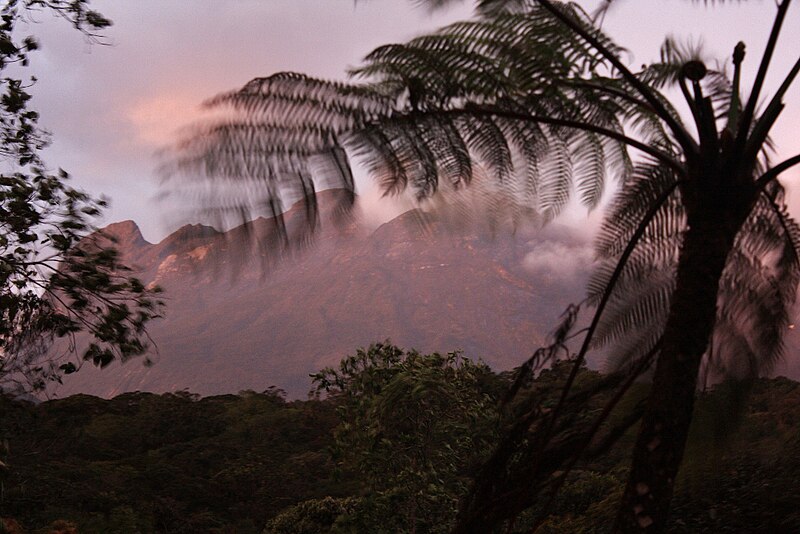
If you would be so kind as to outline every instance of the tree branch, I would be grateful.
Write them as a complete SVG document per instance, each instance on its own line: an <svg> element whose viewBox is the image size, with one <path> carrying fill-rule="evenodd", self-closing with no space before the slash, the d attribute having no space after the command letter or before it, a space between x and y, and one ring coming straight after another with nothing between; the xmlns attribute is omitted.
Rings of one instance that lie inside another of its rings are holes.
<svg viewBox="0 0 800 534"><path fill-rule="evenodd" d="M784 235L789 244L794 256L795 262L800 263L800 257L798 254L797 244L793 241L791 233L789 229L783 212L773 198L762 189L761 194L766 198L774 212L784 232Z"/></svg>
<svg viewBox="0 0 800 534"><path fill-rule="evenodd" d="M648 86L640 80L609 50L594 36L589 33L577 23L568 17L552 4L550 0L536 0L556 18L587 42L612 64L620 73L644 98L652 107L661 120L665 122L686 154L691 154L697 151L697 144L686 130L669 112Z"/></svg>
<svg viewBox="0 0 800 534"><path fill-rule="evenodd" d="M783 172L796 165L800 164L800 153L786 160L767 171L756 180L756 185L758 189L763 190L767 184L778 177Z"/></svg>
<svg viewBox="0 0 800 534"><path fill-rule="evenodd" d="M668 166L681 176L686 176L686 170L684 166L667 154L640 141L629 137L622 133L606 128L580 121L543 116L533 115L523 112L473 105L471 105L463 109L426 111L421 113L432 115L458 116L463 115L480 115L501 117L516 120L567 127L599 134L621 142L639 150L653 157Z"/></svg>
<svg viewBox="0 0 800 534"><path fill-rule="evenodd" d="M634 383L650 366L654 357L662 347L660 339L639 361L630 372L625 382L603 409L601 413L595 420L590 430L585 433L585 441L564 468L555 483L551 495L543 509L545 510L530 532L535 533L544 521L557 494L565 482L567 477L580 459L589 449L592 440L613 411L616 406L623 398ZM626 430L642 417L641 411L636 411L618 428L612 430L605 440L597 447L598 452L604 451L623 435Z"/></svg>
<svg viewBox="0 0 800 534"><path fill-rule="evenodd" d="M749 99L741 117L737 135L735 147L737 152L742 152L748 137L750 129L750 123L752 122L761 90L765 81L770 62L776 46L783 22L791 0L783 0L779 7L759 68Z"/></svg>
<svg viewBox="0 0 800 534"><path fill-rule="evenodd" d="M772 127L785 106L782 100L789 88L800 71L800 57L795 64L776 93L770 101L764 112L756 122L751 132L744 149L745 161L749 158L755 158L760 150Z"/></svg>
<svg viewBox="0 0 800 534"><path fill-rule="evenodd" d="M656 200L645 215L628 243L620 258L599 302L585 338L576 357L576 362L566 383L560 400L553 412L552 420L554 421L565 402L569 391L577 375L580 365L586 357L592 338L598 326L605 307L609 301L614 288L621 275L628 260L652 219L657 213L663 204L683 181L676 179Z"/></svg>
<svg viewBox="0 0 800 534"><path fill-rule="evenodd" d="M778 100L783 98L783 97L790 87L798 73L800 73L800 59L799 57L786 77L778 90L774 96L772 100Z"/></svg>
<svg viewBox="0 0 800 534"><path fill-rule="evenodd" d="M618 97L623 100L642 108L652 113L657 114L656 110L648 103L633 96L620 89L606 86L588 81L578 81L566 80L565 85L574 87L578 87L596 90Z"/></svg>

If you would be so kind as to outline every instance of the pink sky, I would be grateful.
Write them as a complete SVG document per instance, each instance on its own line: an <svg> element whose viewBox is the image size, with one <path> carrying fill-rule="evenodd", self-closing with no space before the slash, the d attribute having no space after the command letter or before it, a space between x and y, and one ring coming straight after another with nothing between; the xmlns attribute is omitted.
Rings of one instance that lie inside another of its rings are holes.
<svg viewBox="0 0 800 534"><path fill-rule="evenodd" d="M148 240L157 241L178 225L165 207L154 200L158 192L155 151L169 141L175 130L195 118L199 102L214 94L240 86L252 78L287 69L337 79L374 47L389 42L399 42L470 14L467 4L433 16L404 0L284 0L140 0L124 2L94 0L92 4L116 23L106 34L112 46L89 45L68 25L41 14L29 31L39 36L42 46L32 62L40 81L35 90L35 106L42 114L42 124L55 134L47 160L75 175L77 183L92 192L107 194L113 201L105 221L136 219ZM705 8L682 0L625 0L607 17L605 27L622 45L630 49L632 65L654 60L665 34L702 37L713 56L727 58L738 40L747 42L746 79L752 78L775 12L774 2L767 0ZM800 81L786 98L788 105L774 134L781 156L800 153ZM793 6L785 23L785 31L772 70L773 86L778 74L785 73L800 54L800 6ZM792 198L793 212L800 217L800 168L784 176L784 184L799 184ZM363 180L362 188L369 193L369 185ZM572 220L586 215L573 213Z"/></svg>

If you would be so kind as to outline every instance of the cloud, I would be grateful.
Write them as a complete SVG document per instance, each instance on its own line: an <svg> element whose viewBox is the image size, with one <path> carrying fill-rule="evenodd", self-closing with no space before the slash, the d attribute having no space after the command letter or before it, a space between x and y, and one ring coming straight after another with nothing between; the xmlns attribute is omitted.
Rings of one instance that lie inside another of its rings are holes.
<svg viewBox="0 0 800 534"><path fill-rule="evenodd" d="M552 282L565 283L572 283L585 280L591 268L594 258L594 251L589 243L566 240L546 239L539 242L533 243L531 250L523 257L522 264L525 269L532 274L543 277Z"/></svg>

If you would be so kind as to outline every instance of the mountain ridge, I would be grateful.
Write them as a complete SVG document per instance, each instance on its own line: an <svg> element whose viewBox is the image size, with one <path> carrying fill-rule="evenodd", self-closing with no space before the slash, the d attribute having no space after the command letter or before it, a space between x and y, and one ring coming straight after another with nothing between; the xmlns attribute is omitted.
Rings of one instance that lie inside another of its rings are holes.
<svg viewBox="0 0 800 534"><path fill-rule="evenodd" d="M357 216L343 219L329 207L336 204L336 192L321 195L319 211L321 226L309 239L302 226L305 207L297 204L283 214L289 232L308 241L295 248L281 249L271 220L260 218L223 232L205 225L185 225L157 243L145 242L133 220L109 225L102 233L115 240L123 257L145 283L163 286L167 302L166 317L153 323L150 332L158 348L152 367L143 366L140 358L99 371L87 364L52 391L57 397L80 392L106 397L137 390L163 392L186 389L206 396L249 389L261 392L274 385L296 398L304 396L310 388L309 374L334 364L357 348L388 339L401 346L427 352L462 349L468 357L483 359L496 369L510 369L522 363L545 339L566 305L583 300L590 245L558 226L533 234L523 231L513 235L475 226L453 232L454 225L434 215L412 209L369 232L358 223ZM800 369L792 357L783 373L798 376ZM794 355L800 345L791 331L787 351ZM601 365L594 355L593 366Z"/></svg>

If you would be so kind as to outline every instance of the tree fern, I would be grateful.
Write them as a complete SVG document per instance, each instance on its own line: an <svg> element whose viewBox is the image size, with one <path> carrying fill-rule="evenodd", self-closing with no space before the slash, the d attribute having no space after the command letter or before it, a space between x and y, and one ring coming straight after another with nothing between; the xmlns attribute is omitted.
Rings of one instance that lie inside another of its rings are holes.
<svg viewBox="0 0 800 534"><path fill-rule="evenodd" d="M291 200L306 199L306 226L312 230L318 223L313 197L327 186L346 189L342 208L353 202L352 156L360 160L388 194L411 190L419 201L490 177L505 196L537 210L546 220L559 214L575 194L586 207L596 207L610 177L622 186L597 239L598 268L589 285L589 302L597 308L555 407L545 410L534 398L483 471L463 509L456 532L485 530L527 508L564 465L567 471L587 449L615 405L636 377L656 362L650 399L640 415L644 418L617 529L628 531L656 531L663 528L675 477L685 443L700 369L725 377L748 378L769 370L782 353L781 334L788 321L800 273L797 251L800 230L786 212L777 175L800 162L799 156L771 165L769 131L782 111L782 99L800 69L800 59L766 106L757 107L766 73L790 0L779 2L776 20L747 101L741 98L742 43L734 49L732 78L726 61L709 67L701 47L667 38L658 61L633 71L621 59L623 52L596 23L614 2L606 2L597 14L586 13L577 3L548 0L480 0L473 20L454 24L406 43L383 46L369 54L348 83L319 80L288 72L252 81L240 90L215 97L206 105L224 116L188 132L173 150L168 171L186 180L171 182L221 213L267 212L278 220ZM588 347L612 343L609 348L619 369L590 391L572 388ZM617 388L612 401L584 432L573 432L572 423L585 420L586 400L602 388ZM664 91L678 90L690 111L681 117ZM551 360L564 346L563 339L533 357ZM292 241L278 221L284 246ZM445 6L447 0L431 0L429 7ZM618 437L625 425L608 433Z"/></svg>

